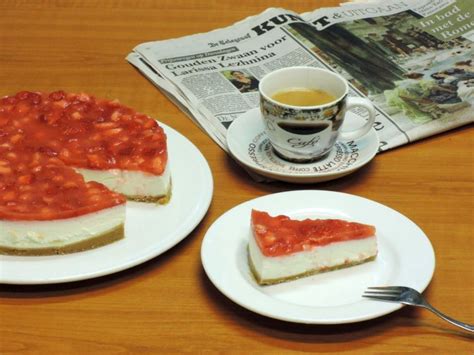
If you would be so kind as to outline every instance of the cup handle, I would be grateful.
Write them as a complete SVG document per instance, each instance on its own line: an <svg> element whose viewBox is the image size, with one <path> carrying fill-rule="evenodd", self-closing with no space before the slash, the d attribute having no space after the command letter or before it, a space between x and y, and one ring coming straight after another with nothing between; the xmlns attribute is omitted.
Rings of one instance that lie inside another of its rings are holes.
<svg viewBox="0 0 474 355"><path fill-rule="evenodd" d="M348 97L346 105L346 112L354 107L361 107L367 110L369 117L368 121L362 126L354 130L348 131L341 131L338 139L347 140L351 140L359 138L369 132L373 125L375 120L375 111L374 107L370 101L370 100L364 98L354 97Z"/></svg>

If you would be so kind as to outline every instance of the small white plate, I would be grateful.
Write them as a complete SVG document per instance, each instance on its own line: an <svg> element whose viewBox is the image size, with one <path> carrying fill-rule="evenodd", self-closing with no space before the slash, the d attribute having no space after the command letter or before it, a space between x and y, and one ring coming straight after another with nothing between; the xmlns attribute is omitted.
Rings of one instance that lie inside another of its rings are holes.
<svg viewBox="0 0 474 355"><path fill-rule="evenodd" d="M435 266L434 252L429 240L420 228L407 218L394 210L371 200L348 194L325 191L304 190L287 192L269 195L248 201L229 210L214 222L205 235L201 249L201 259L206 273L213 284L225 295L238 304L252 311L272 318L293 322L313 324L335 324L356 322L375 318L389 313L401 308L401 304L369 300L361 296L368 286L401 285L415 288L421 292L426 288L432 277ZM268 212L272 215L284 214L296 219L313 218L338 218L376 225L379 256L374 261L348 268L316 275L293 281L271 286L259 286L254 279L248 266L247 244L251 234L250 225L250 214L252 208Z"/></svg>
<svg viewBox="0 0 474 355"><path fill-rule="evenodd" d="M255 108L241 115L232 123L227 132L227 145L232 156L242 164L256 173L269 178L294 183L314 183L326 181L342 177L355 171L371 161L378 151L379 139L374 129L356 141L337 141L331 152L323 159L310 163L293 163L282 159L275 154L268 138L264 131L264 127L259 108ZM361 125L363 121L357 116L349 112L343 125L343 129L351 129Z"/></svg>
<svg viewBox="0 0 474 355"><path fill-rule="evenodd" d="M0 283L17 284L36 284L59 283L93 278L117 272L135 266L163 253L178 243L190 233L202 219L207 211L211 201L213 190L213 179L207 162L198 149L188 140L172 128L160 123L167 135L172 182L172 197L168 204L160 205L148 203L127 202L126 211L125 238L121 240L99 248L82 252L63 255L43 256L0 256ZM189 178L192 172L192 184Z"/></svg>

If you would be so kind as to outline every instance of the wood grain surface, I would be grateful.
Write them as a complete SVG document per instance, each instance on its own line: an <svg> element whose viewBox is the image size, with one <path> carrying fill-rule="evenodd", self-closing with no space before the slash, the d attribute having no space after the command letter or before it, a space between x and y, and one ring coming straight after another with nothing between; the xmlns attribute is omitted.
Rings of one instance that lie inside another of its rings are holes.
<svg viewBox="0 0 474 355"><path fill-rule="evenodd" d="M188 352L255 353L325 352L332 353L443 353L470 354L474 352L473 337L451 326L427 311L407 307L384 317L360 323L328 326L292 324L263 317L241 308L221 294L207 278L201 266L200 249L205 232L221 214L242 202L271 193L302 189L340 191L369 198L397 210L418 224L428 236L436 252L436 271L425 293L430 302L448 315L474 324L473 200L473 126L467 126L380 154L368 166L353 174L331 182L302 186L278 182L265 184L255 182L220 148L124 59L134 46L145 41L173 38L223 27L270 7L282 7L301 12L324 6L336 5L337 1L222 0L218 1L72 0L15 1L3 0L0 4L0 97L22 90L50 91L60 89L73 92L83 91L104 98L118 98L121 102L158 119L182 133L199 148L208 161L214 175L214 194L211 206L204 219L185 240L164 254L135 268L97 279L58 285L28 286L0 285L0 353L42 353L46 354L89 353L177 353Z"/></svg>

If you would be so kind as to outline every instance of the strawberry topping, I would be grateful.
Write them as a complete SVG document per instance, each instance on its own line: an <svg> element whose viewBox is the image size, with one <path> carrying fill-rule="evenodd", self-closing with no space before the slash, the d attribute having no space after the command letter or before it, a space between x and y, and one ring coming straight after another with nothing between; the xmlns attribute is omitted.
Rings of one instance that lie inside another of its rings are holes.
<svg viewBox="0 0 474 355"><path fill-rule="evenodd" d="M292 220L287 216L281 215L274 217L265 212L252 210L251 219L252 230L258 245L260 249L265 256L280 256L324 246L332 243L366 238L375 235L375 227L370 225L336 219L318 219Z"/></svg>

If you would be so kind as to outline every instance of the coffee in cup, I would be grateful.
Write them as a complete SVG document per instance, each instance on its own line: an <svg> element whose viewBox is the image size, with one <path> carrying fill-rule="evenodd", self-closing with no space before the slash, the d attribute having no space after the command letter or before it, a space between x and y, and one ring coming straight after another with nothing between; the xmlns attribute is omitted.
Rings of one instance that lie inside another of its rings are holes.
<svg viewBox="0 0 474 355"><path fill-rule="evenodd" d="M298 88L290 88L274 93L271 98L276 101L283 104L294 106L313 106L322 105L330 102L335 100L336 98L332 95L323 90L318 89Z"/></svg>

